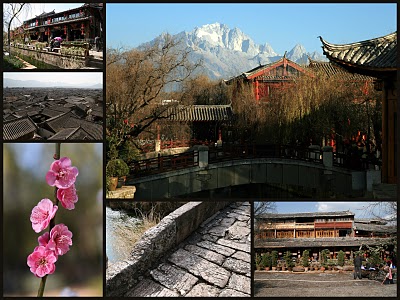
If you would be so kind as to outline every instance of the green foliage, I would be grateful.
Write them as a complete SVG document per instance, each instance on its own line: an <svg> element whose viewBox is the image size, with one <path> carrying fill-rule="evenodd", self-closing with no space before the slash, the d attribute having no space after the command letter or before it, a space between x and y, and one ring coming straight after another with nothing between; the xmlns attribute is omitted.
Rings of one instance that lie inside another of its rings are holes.
<svg viewBox="0 0 400 300"><path fill-rule="evenodd" d="M125 176L129 174L129 168L127 164L121 159L113 159L115 160L111 160L107 163L106 170L107 174L111 177L120 177Z"/></svg>
<svg viewBox="0 0 400 300"><path fill-rule="evenodd" d="M35 44L35 48L38 52L39 51L45 48L47 44L44 42L36 42Z"/></svg>
<svg viewBox="0 0 400 300"><path fill-rule="evenodd" d="M321 252L321 262L326 264L329 256L330 254L330 250L328 249L323 249Z"/></svg>
<svg viewBox="0 0 400 300"><path fill-rule="evenodd" d="M61 47L60 51L62 55L80 56L84 56L85 54L85 48L80 47L76 47L75 46L71 47Z"/></svg>
<svg viewBox="0 0 400 300"><path fill-rule="evenodd" d="M285 255L284 253L284 258L286 265L287 268L295 266L294 265L294 264L292 260L292 255L290 251L286 251Z"/></svg>
<svg viewBox="0 0 400 300"><path fill-rule="evenodd" d="M138 159L138 158L140 154L139 150L136 147L132 141L128 140L124 140L118 152L118 157L122 159L129 164Z"/></svg>
<svg viewBox="0 0 400 300"><path fill-rule="evenodd" d="M269 252L262 254L262 260L261 264L263 268L267 267L271 267L272 263L272 258L270 253Z"/></svg>
<svg viewBox="0 0 400 300"><path fill-rule="evenodd" d="M271 261L272 267L276 267L277 265L278 255L278 251L275 251L275 250L271 252Z"/></svg>
<svg viewBox="0 0 400 300"><path fill-rule="evenodd" d="M304 267L308 267L309 265L309 252L308 250L304 250L303 252L302 259L302 264Z"/></svg>
<svg viewBox="0 0 400 300"><path fill-rule="evenodd" d="M4 70L7 70L20 69L24 67L24 64L19 60L16 57L12 56L4 56L3 54L3 66Z"/></svg>
<svg viewBox="0 0 400 300"><path fill-rule="evenodd" d="M337 260L338 258L338 265L340 266L344 266L345 260L345 254L341 249L338 253Z"/></svg>

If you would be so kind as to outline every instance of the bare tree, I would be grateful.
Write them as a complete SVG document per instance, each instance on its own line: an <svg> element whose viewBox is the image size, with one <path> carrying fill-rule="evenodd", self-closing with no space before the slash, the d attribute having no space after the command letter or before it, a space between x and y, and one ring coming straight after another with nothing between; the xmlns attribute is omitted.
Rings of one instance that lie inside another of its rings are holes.
<svg viewBox="0 0 400 300"><path fill-rule="evenodd" d="M4 3L3 6L3 25L7 30L7 39L8 51L11 56L11 27L14 21L16 20L22 23L22 22L18 20L19 16L23 11L24 10L28 10L30 6L30 4L26 3Z"/></svg>
<svg viewBox="0 0 400 300"><path fill-rule="evenodd" d="M260 215L261 214L267 213L271 213L276 211L276 203L274 202L254 202L254 216L256 217Z"/></svg>
<svg viewBox="0 0 400 300"><path fill-rule="evenodd" d="M365 213L371 215L375 218L382 220L382 221L397 222L397 201L380 201L376 202L369 202L364 209Z"/></svg>
<svg viewBox="0 0 400 300"><path fill-rule="evenodd" d="M106 108L107 114L107 139L109 148L118 148L128 137L133 138L137 137L143 132L150 130L155 121L169 117L166 113L170 105L174 104L163 105L162 99L167 87L181 84L191 76L201 62L191 63L189 58L191 50L183 46L181 41L168 34L164 34L153 42L139 48L124 52L114 49L108 49L107 54Z"/></svg>

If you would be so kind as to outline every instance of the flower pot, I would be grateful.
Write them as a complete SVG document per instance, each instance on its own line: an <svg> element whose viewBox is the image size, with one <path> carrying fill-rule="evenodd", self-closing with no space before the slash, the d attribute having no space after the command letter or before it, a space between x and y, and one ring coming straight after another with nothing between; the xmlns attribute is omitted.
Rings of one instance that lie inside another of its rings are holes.
<svg viewBox="0 0 400 300"><path fill-rule="evenodd" d="M303 267L305 268L305 272L307 272L309 268L307 267Z"/></svg>
<svg viewBox="0 0 400 300"><path fill-rule="evenodd" d="M282 269L282 271L286 271L286 267L283 266Z"/></svg>
<svg viewBox="0 0 400 300"><path fill-rule="evenodd" d="M117 188L121 188L124 184L125 182L124 178L120 177L121 178L118 178L117 184Z"/></svg>
<svg viewBox="0 0 400 300"><path fill-rule="evenodd" d="M276 271L276 267L272 267L272 271Z"/></svg>
<svg viewBox="0 0 400 300"><path fill-rule="evenodd" d="M270 267L265 267L265 270L268 271L270 270Z"/></svg>
<svg viewBox="0 0 400 300"><path fill-rule="evenodd" d="M110 180L109 190L111 191L115 191L117 187L118 181L118 177L111 177Z"/></svg>
<svg viewBox="0 0 400 300"><path fill-rule="evenodd" d="M320 267L320 269L323 273L325 271L325 267Z"/></svg>

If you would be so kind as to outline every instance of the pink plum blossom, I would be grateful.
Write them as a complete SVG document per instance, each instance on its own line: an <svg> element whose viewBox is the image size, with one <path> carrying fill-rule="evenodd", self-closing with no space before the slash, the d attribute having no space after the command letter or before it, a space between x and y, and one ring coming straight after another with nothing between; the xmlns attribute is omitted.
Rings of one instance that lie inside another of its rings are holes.
<svg viewBox="0 0 400 300"><path fill-rule="evenodd" d="M38 204L38 205L33 208L31 213L30 220L32 222L32 226L33 230L37 233L48 227L49 224L51 219L55 216L57 209L58 211L58 206L54 205L52 201L46 198L41 200Z"/></svg>
<svg viewBox="0 0 400 300"><path fill-rule="evenodd" d="M58 160L54 161L51 165L49 170L46 175L46 179L47 183L51 186L55 186L60 189L64 189L68 188L75 183L76 178L79 173L78 168L71 166L71 160L67 157L63 157Z"/></svg>
<svg viewBox="0 0 400 300"><path fill-rule="evenodd" d="M43 246L46 247L48 243L50 238L50 233L48 232L46 232L38 238L38 240L39 246Z"/></svg>
<svg viewBox="0 0 400 300"><path fill-rule="evenodd" d="M53 251L58 255L62 255L69 251L69 246L72 245L72 235L71 231L68 230L68 227L63 224L58 224L54 226L50 232L50 239L48 243L47 248Z"/></svg>
<svg viewBox="0 0 400 300"><path fill-rule="evenodd" d="M63 207L69 210L71 210L75 208L75 206L74 204L78 201L78 197L76 193L76 190L75 185L71 185L69 188L65 189L58 189L57 192L57 197L58 199L61 203Z"/></svg>
<svg viewBox="0 0 400 300"><path fill-rule="evenodd" d="M54 273L55 269L55 263L57 260L57 258L53 251L47 249L43 246L39 246L35 248L34 252L29 255L27 259L27 263L30 268L30 270L35 276L40 277L44 277L45 275Z"/></svg>

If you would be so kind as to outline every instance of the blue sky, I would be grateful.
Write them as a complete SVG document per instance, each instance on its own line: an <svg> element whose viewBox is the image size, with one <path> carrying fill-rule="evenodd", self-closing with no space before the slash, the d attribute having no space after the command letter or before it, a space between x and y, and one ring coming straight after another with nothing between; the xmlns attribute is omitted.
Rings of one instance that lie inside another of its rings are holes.
<svg viewBox="0 0 400 300"><path fill-rule="evenodd" d="M231 28L237 27L259 44L269 43L278 54L283 55L284 51L289 51L298 43L302 44L308 52L317 51L322 53L321 43L317 37L322 36L326 41L339 44L355 42L386 35L397 30L397 7L395 3L357 3L349 4L335 3L331 4L293 3L278 4L274 3L238 4L234 3L219 4L191 3L182 4L172 3L163 4L157 3L150 4L136 3L127 4L123 3L113 4L107 3L106 10L106 23L107 47L135 47L144 42L148 42L163 32L174 34L184 31L191 31L196 27L217 22L224 24Z"/></svg>
<svg viewBox="0 0 400 300"><path fill-rule="evenodd" d="M276 202L276 213L285 213L308 212L321 212L344 211L349 210L354 213L356 218L366 218L371 216L364 210L368 206L368 202L339 201L319 202L316 201L312 202L308 202L299 201L295 202Z"/></svg>

